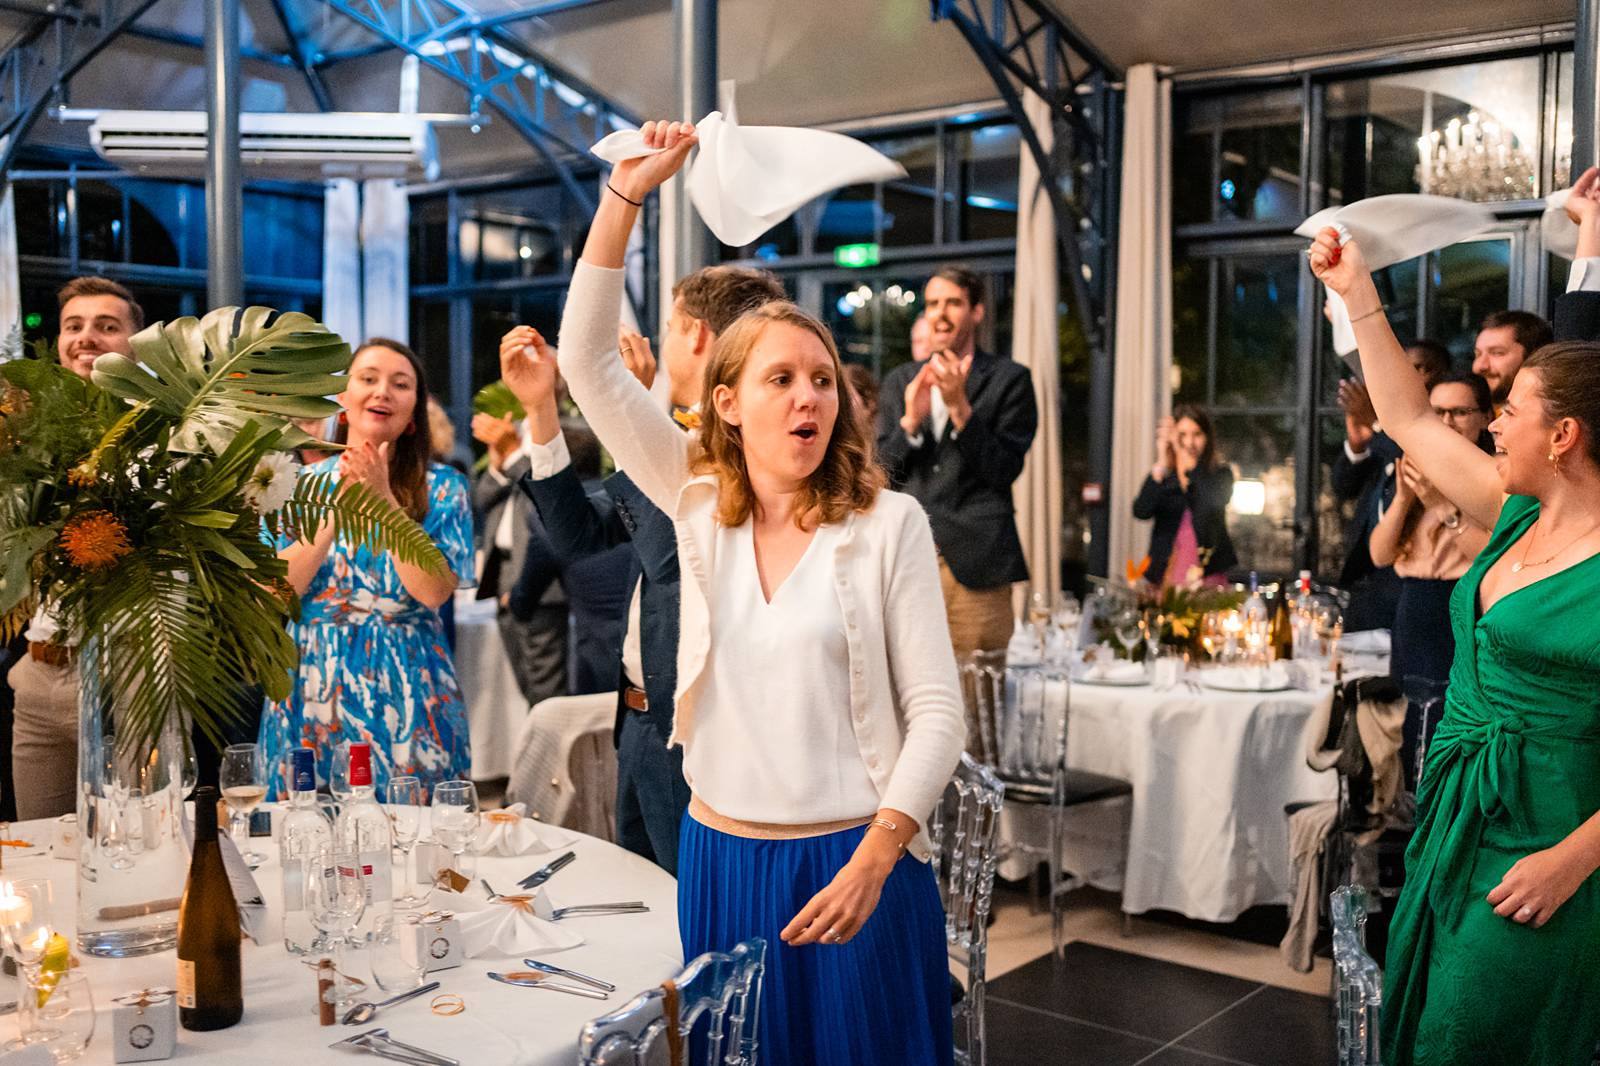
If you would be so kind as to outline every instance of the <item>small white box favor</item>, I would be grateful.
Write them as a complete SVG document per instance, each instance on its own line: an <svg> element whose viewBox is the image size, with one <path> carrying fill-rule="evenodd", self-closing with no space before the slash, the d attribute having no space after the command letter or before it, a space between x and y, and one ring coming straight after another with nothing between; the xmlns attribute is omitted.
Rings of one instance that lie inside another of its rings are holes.
<svg viewBox="0 0 1600 1066"><path fill-rule="evenodd" d="M163 989L145 989L114 998L115 1008L113 1015L113 1048L116 1063L127 1063L169 1059L174 1053L177 1031L177 1005L175 992Z"/></svg>
<svg viewBox="0 0 1600 1066"><path fill-rule="evenodd" d="M406 915L404 919L412 935L402 942L402 952L407 961L429 973L462 965L465 956L460 923L450 911L431 911L426 913Z"/></svg>

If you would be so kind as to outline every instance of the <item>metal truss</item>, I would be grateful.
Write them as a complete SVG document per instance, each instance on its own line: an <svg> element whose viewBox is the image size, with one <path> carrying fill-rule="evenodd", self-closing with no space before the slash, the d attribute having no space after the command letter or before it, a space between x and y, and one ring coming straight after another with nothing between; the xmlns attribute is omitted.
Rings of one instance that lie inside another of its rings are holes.
<svg viewBox="0 0 1600 1066"><path fill-rule="evenodd" d="M1046 0L930 0L932 19L948 21L960 31L993 80L1037 166L1054 211L1061 263L1090 358L1089 481L1108 486L1111 472L1112 351L1110 326L1114 296L1115 243L1120 157L1120 72ZM1090 508L1092 571L1107 573L1108 517L1105 505ZM1047 150L1024 109L1024 91L1032 91L1049 106L1053 142Z"/></svg>
<svg viewBox="0 0 1600 1066"><path fill-rule="evenodd" d="M80 69L154 4L155 0L64 0L39 9L37 19L25 28L0 59L0 174L7 172L18 147L37 118ZM11 4L12 11L23 5Z"/></svg>

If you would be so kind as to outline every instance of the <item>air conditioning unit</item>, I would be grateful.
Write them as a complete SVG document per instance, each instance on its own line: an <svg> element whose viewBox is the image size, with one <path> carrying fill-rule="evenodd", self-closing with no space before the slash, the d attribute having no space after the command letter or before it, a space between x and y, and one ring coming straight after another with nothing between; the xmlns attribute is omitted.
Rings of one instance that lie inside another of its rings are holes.
<svg viewBox="0 0 1600 1066"><path fill-rule="evenodd" d="M349 112L345 113L241 113L240 118L240 160L249 177L310 178L406 178L420 175L432 180L437 174L437 147L431 123L423 115ZM91 144L100 156L129 170L154 173L199 173L205 166L208 137L207 113L195 111L161 111L99 110L90 127Z"/></svg>

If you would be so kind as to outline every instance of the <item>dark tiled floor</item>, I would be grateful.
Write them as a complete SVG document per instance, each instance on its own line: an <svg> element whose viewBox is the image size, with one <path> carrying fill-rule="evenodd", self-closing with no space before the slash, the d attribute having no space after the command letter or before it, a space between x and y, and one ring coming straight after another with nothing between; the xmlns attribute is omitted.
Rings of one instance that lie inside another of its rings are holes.
<svg viewBox="0 0 1600 1066"><path fill-rule="evenodd" d="M1047 955L988 984L989 1063L994 1066L1216 1066L1322 1066L1333 1059L1334 1035L1329 1000L1084 943L1071 943L1060 962Z"/></svg>

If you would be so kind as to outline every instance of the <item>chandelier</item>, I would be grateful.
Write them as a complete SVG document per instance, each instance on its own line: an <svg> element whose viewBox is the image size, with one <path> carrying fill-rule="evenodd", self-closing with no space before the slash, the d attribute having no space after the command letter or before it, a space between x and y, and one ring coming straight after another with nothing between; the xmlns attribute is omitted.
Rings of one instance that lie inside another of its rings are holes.
<svg viewBox="0 0 1600 1066"><path fill-rule="evenodd" d="M1452 118L1442 130L1434 130L1417 140L1420 161L1417 170L1418 186L1422 192L1480 202L1507 201L1535 198L1537 187L1536 161L1513 134L1496 121L1472 109L1464 122L1458 117Z"/></svg>

